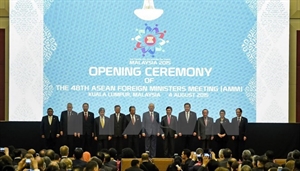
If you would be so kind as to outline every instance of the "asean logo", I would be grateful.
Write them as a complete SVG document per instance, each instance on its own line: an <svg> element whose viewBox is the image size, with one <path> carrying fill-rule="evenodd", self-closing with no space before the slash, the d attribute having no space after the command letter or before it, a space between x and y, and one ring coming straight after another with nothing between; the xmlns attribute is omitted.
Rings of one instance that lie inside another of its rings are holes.
<svg viewBox="0 0 300 171"><path fill-rule="evenodd" d="M169 41L164 39L165 33L166 35L166 30L162 31L160 31L157 24L156 24L154 28L145 24L145 28L143 29L137 29L135 30L139 33L138 34L135 38L132 38L133 41L136 41L136 44L134 50L141 50L142 54L142 56L147 56L145 55L149 54L153 57L154 57L156 52L164 52L163 46L167 43L169 43Z"/></svg>

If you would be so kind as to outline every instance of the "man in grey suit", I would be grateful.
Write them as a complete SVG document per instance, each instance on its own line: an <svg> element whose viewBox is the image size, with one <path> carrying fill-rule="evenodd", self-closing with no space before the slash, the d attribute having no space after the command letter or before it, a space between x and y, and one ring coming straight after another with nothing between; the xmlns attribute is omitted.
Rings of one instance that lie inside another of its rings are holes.
<svg viewBox="0 0 300 171"><path fill-rule="evenodd" d="M197 124L198 128L198 139L202 141L202 148L205 149L209 149L210 147L211 142L213 139L214 138L213 133L213 124L214 126L213 118L209 117L208 116L209 111L207 109L203 109L202 111L202 115L204 116L198 118Z"/></svg>
<svg viewBox="0 0 300 171"><path fill-rule="evenodd" d="M184 106L184 111L180 112L178 118L178 127L177 125L178 130L178 134L181 140L182 140L183 148L191 149L195 149L197 147L193 147L193 143L192 139L196 136L197 129L196 125L197 117L196 113L190 110L191 108L191 107L190 103L185 103Z"/></svg>
<svg viewBox="0 0 300 171"><path fill-rule="evenodd" d="M159 117L159 113L155 111L154 112L155 105L152 103L150 103L148 107L149 111L143 113L143 122L142 120L143 127L142 132L142 136L145 137L145 151L149 151L150 155L151 158L156 157L156 148L157 136L160 136L160 130Z"/></svg>

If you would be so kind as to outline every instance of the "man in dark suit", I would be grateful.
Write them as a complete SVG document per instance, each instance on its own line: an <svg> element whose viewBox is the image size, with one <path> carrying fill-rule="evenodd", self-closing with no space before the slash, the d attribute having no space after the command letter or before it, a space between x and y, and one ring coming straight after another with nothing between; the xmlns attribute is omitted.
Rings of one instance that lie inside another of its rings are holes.
<svg viewBox="0 0 300 171"><path fill-rule="evenodd" d="M235 149L233 150L234 152L234 157L237 159L242 159L241 154L242 156L242 151L244 150L245 146L245 142L247 139L247 134L246 136L247 130L248 121L247 118L243 117L242 116L242 110L241 108L237 108L236 111L236 115L237 117L232 118L232 126L234 131L238 133L232 136L232 140L234 141L234 145Z"/></svg>
<svg viewBox="0 0 300 171"><path fill-rule="evenodd" d="M151 159L152 158L156 157L156 148L157 136L159 136L161 131L160 129L159 118L159 113L155 111L154 110L155 107L153 103L150 103L148 107L149 111L145 112L143 115L143 123L142 136L145 137L145 151L149 151L150 155Z"/></svg>
<svg viewBox="0 0 300 171"><path fill-rule="evenodd" d="M139 168L139 160L135 159L134 158L131 162L131 167L124 170L127 171L143 171L143 170Z"/></svg>
<svg viewBox="0 0 300 171"><path fill-rule="evenodd" d="M83 152L82 148L75 148L74 153L74 160L72 161L73 165L73 168L84 168L86 166L86 162L82 160Z"/></svg>
<svg viewBox="0 0 300 171"><path fill-rule="evenodd" d="M202 111L202 115L204 116L198 118L197 124L198 128L198 138L201 142L202 140L202 149L209 149L212 141L214 137L213 134L213 124L214 126L213 118L209 117L208 116L209 111L207 109L203 109Z"/></svg>
<svg viewBox="0 0 300 171"><path fill-rule="evenodd" d="M166 106L166 115L161 118L162 138L164 141L164 156L167 157L173 157L174 153L175 145L175 140L177 137L177 132L176 134L177 126L177 117L172 115L172 107L168 106L167 108Z"/></svg>
<svg viewBox="0 0 300 171"><path fill-rule="evenodd" d="M121 154L121 151L123 147L124 140L123 133L125 129L125 115L119 111L121 111L121 109L120 105L115 105L114 109L115 111L115 113L110 115L111 127L112 145L117 151L117 153Z"/></svg>
<svg viewBox="0 0 300 171"><path fill-rule="evenodd" d="M191 107L192 106L188 103L185 103L184 106L184 111L180 112L178 118L178 134L182 142L183 148L191 149L195 149L197 147L193 147L193 143L192 142L193 136L196 136L197 134L197 129L196 125L197 117L196 113L192 111L190 111Z"/></svg>
<svg viewBox="0 0 300 171"><path fill-rule="evenodd" d="M105 116L105 109L102 107L101 107L98 112L99 112L99 117L96 117L94 123L94 131L95 135L94 140L98 142L98 151L100 151L102 149L108 149L108 141L112 140L111 139L110 126L110 122L109 118Z"/></svg>
<svg viewBox="0 0 300 171"><path fill-rule="evenodd" d="M66 110L61 113L60 120L60 134L62 137L63 144L67 145L70 149L70 155L72 155L74 150L74 139L77 135L76 131L77 123L77 113L71 109L73 109L72 103L68 103L67 106L67 110Z"/></svg>
<svg viewBox="0 0 300 171"><path fill-rule="evenodd" d="M91 152L92 140L92 139L94 136L94 113L88 111L89 107L89 103L85 103L81 106L83 107L83 111L78 114L78 122L81 122L79 126L82 129L78 131L79 133L78 137L80 138L81 143L81 147L86 151L87 151Z"/></svg>
<svg viewBox="0 0 300 171"><path fill-rule="evenodd" d="M156 165L152 163L149 159L149 155L147 153L143 153L141 156L142 162L140 165L140 169L144 170L145 171L159 171L159 170L156 166Z"/></svg>
<svg viewBox="0 0 300 171"><path fill-rule="evenodd" d="M217 153L220 149L224 149L227 148L228 136L229 131L230 133L230 123L228 119L226 118L225 117L226 112L222 108L219 113L220 114L220 118L218 118L215 122L213 130L214 132L215 137L214 139L217 143L217 148L215 150Z"/></svg>
<svg viewBox="0 0 300 171"><path fill-rule="evenodd" d="M125 127L124 136L125 140L127 137L128 141L128 147L129 147L134 150L136 157L137 157L140 155L139 150L139 138L141 137L140 133L141 134L142 125L140 116L135 113L136 112L136 108L134 106L130 106L129 109L130 114L126 115L125 118Z"/></svg>
<svg viewBox="0 0 300 171"><path fill-rule="evenodd" d="M56 140L60 135L59 134L59 120L57 116L53 115L54 112L52 108L48 108L47 111L47 115L45 116L43 116L41 123L41 137L46 140L46 148L49 149L55 150Z"/></svg>

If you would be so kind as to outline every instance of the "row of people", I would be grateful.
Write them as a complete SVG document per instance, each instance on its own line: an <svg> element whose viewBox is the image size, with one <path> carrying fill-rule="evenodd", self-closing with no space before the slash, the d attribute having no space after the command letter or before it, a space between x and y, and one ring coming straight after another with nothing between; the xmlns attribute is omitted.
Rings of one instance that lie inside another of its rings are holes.
<svg viewBox="0 0 300 171"><path fill-rule="evenodd" d="M225 110L220 110L220 117L214 122L213 118L209 117L207 108L202 111L203 116L198 118L195 112L191 111L191 105L188 103L184 104L184 111L179 113L178 118L172 114L172 107L168 106L166 109L166 115L161 118L161 122L159 122L159 113L155 111L155 105L152 103L149 104L147 112L143 113L143 118L137 114L134 106L130 106L128 115L121 113L121 108L118 104L114 107L115 113L110 115L110 117L105 116L105 108L100 108L98 112L99 116L94 119L94 113L89 111L89 105L86 103L83 104L83 111L77 114L73 109L72 104L68 102L67 110L62 112L60 119L52 113L54 109L50 108L46 111L48 115L43 117L41 124L41 130L42 138L46 139L47 148L53 148L56 140L59 136L63 136L63 143L68 145L72 150L74 147L74 138L79 138L81 146L90 152L91 142L93 139L98 142L98 149L107 148L108 141L112 141L112 146L119 150L123 148L123 141L127 138L128 146L134 150L136 154L139 154L139 138L145 137L145 150L150 152L151 157L156 157L156 147L157 137L161 136L164 141L164 155L167 157L174 155L175 139L180 136L184 148L190 148L192 141L192 137L197 137L202 143L202 147L206 149L210 148L210 143L214 138L218 143L220 148L225 148L228 135L232 135L231 138L236 142L237 152L239 156L244 148L244 143L246 140L247 118L242 117L242 109L236 109L236 113L237 117L233 118L231 122L225 117Z"/></svg>

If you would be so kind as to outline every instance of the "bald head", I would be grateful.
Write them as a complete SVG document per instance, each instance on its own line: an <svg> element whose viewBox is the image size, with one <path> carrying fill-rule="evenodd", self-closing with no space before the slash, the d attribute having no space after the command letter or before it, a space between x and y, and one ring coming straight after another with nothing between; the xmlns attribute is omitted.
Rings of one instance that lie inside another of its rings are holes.
<svg viewBox="0 0 300 171"><path fill-rule="evenodd" d="M148 153L142 153L141 158L144 162L144 160L149 160L149 156Z"/></svg>
<svg viewBox="0 0 300 171"><path fill-rule="evenodd" d="M148 107L149 111L153 112L155 107L156 106L152 103L150 103Z"/></svg>

